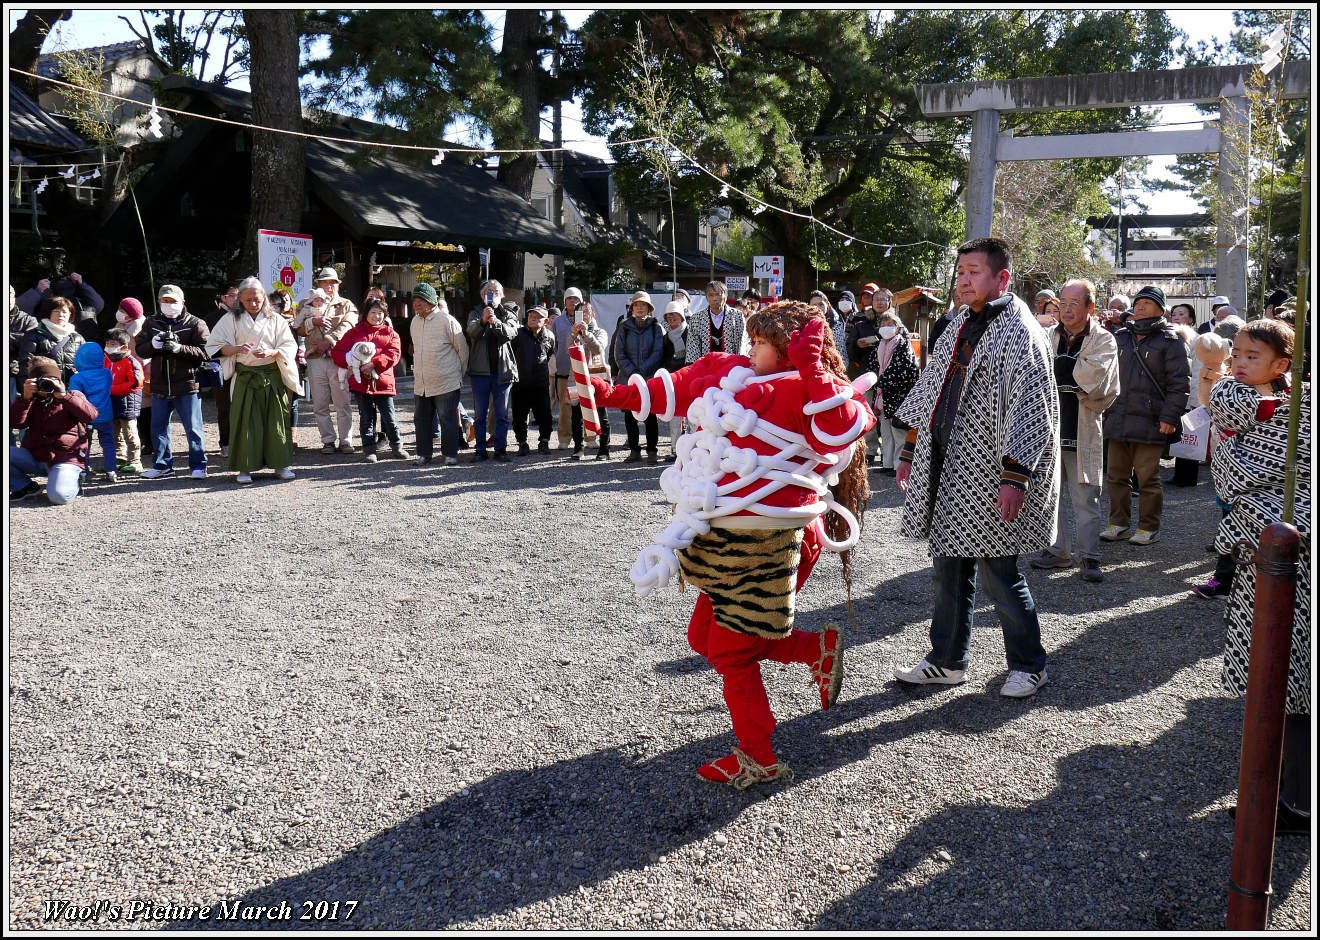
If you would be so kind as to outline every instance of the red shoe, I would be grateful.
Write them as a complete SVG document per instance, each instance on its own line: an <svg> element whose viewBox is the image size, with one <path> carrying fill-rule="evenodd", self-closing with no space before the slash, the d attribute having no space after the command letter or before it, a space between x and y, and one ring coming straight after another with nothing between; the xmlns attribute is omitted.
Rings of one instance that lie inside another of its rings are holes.
<svg viewBox="0 0 1320 940"><path fill-rule="evenodd" d="M708 781L730 785L739 790L744 790L753 785L791 779L793 773L782 761L765 766L757 762L740 749L736 747L731 754L702 765L698 771L700 777Z"/></svg>
<svg viewBox="0 0 1320 940"><path fill-rule="evenodd" d="M843 678L842 633L838 625L828 624L819 635L821 655L816 661L810 664L811 675L818 687L821 696L822 710L826 710L836 702L840 692Z"/></svg>

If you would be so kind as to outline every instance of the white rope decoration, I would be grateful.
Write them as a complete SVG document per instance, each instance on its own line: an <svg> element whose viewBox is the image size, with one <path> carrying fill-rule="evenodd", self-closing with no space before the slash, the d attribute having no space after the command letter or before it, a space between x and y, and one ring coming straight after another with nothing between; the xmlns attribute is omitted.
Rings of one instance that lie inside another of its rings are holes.
<svg viewBox="0 0 1320 940"><path fill-rule="evenodd" d="M673 520L642 549L630 572L637 596L644 597L673 580L679 571L677 552L689 546L694 538L709 532L714 519L723 527L742 529L779 529L803 526L833 509L848 525L848 536L837 542L825 536L824 547L833 552L847 551L857 543L861 530L854 515L834 500L829 490L854 457L852 447L839 454L818 454L810 447L805 436L776 425L735 401L735 396L750 384L769 382L797 374L789 371L758 377L750 368L739 366L690 404L685 418L696 429L682 435L676 442L677 461L660 475L661 490L675 507ZM820 441L838 447L856 438L865 424L865 412L860 413L852 429L846 435L823 435L813 417L850 400L860 400L875 378L869 373L826 401L809 403L802 411L812 417L812 430ZM788 486L797 486L816 494L817 501L804 506L767 506L764 500ZM677 404L671 376L660 370L666 401L661 420L671 420ZM633 415L640 421L651 413L652 403L645 381L634 375L629 381L641 391L641 407ZM776 449L767 455L733 444L729 436L753 437ZM720 481L726 474L735 478L721 485ZM731 494L754 487L740 497Z"/></svg>

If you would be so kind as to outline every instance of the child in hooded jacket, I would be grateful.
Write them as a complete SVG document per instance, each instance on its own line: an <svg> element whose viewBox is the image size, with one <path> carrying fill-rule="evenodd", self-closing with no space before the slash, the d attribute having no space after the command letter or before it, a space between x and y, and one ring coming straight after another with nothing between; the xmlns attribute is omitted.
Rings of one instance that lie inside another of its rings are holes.
<svg viewBox="0 0 1320 940"><path fill-rule="evenodd" d="M114 329L106 335L106 366L111 371L112 382L110 391L114 425L116 468L129 473L139 473L143 470L140 460L141 445L138 433L137 420L140 414L144 379L144 369L131 351L131 338L124 329Z"/></svg>
<svg viewBox="0 0 1320 940"><path fill-rule="evenodd" d="M81 392L97 410L98 416L92 424L103 452L104 477L110 482L116 482L115 431L111 393L113 379L104 350L99 343L86 342L78 349L74 359L75 372L68 382L68 390Z"/></svg>

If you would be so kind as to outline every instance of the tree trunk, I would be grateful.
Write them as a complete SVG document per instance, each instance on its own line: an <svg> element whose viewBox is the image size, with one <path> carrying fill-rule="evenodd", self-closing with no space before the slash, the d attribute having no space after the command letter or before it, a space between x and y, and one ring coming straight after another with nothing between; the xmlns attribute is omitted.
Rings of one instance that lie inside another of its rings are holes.
<svg viewBox="0 0 1320 940"><path fill-rule="evenodd" d="M517 136L494 135L495 148L535 147L539 145L541 99L539 57L539 41L540 11L536 9L510 9L505 14L502 48L505 81L521 101L520 132ZM520 155L515 158L501 154L497 179L525 200L529 201L538 160L535 154ZM501 282L508 294L523 289L524 253L519 251L492 250L490 264L491 276Z"/></svg>
<svg viewBox="0 0 1320 940"><path fill-rule="evenodd" d="M254 124L296 131L302 131L301 102L298 83L299 33L294 10L253 8L243 11L251 57L250 76ZM248 230L235 274L242 276L258 271L256 232L263 227L296 233L301 226L304 202L304 141L301 137L254 130L251 151L251 191Z"/></svg>
<svg viewBox="0 0 1320 940"><path fill-rule="evenodd" d="M41 49L48 34L56 22L70 19L72 10L29 9L18 22L9 37L9 67L36 74ZM10 80L35 101L43 89L56 87L25 76L10 73Z"/></svg>
<svg viewBox="0 0 1320 940"><path fill-rule="evenodd" d="M783 234L781 240L771 253L783 254L784 262L784 277L782 299L791 299L805 301L816 288L816 271L809 254L811 242L811 222L787 216L781 218L780 224Z"/></svg>

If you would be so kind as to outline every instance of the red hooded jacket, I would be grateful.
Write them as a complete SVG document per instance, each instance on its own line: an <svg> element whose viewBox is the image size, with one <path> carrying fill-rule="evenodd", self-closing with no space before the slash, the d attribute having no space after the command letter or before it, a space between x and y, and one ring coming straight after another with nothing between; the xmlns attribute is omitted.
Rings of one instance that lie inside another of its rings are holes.
<svg viewBox="0 0 1320 940"><path fill-rule="evenodd" d="M357 342L372 342L378 351L371 361L377 377L371 382L359 382L350 370L348 380L351 391L365 394L383 396L394 396L396 392L394 368L401 358L401 344L399 335L387 320L378 327L372 326L365 319L350 329L331 351L332 359L341 368L348 368L348 354Z"/></svg>

